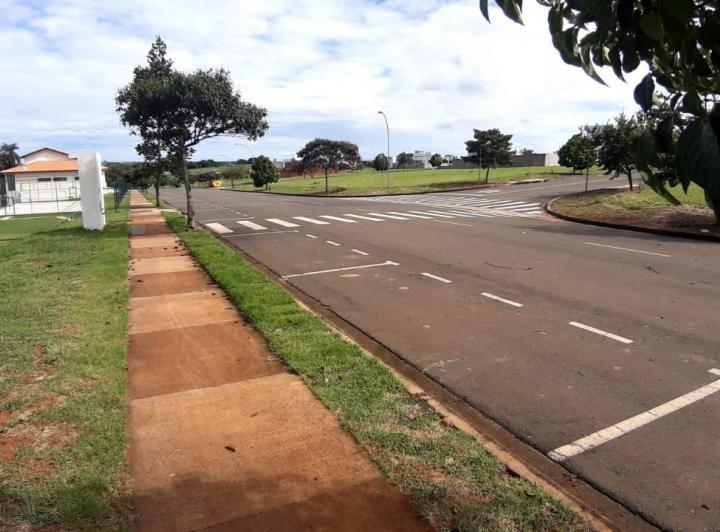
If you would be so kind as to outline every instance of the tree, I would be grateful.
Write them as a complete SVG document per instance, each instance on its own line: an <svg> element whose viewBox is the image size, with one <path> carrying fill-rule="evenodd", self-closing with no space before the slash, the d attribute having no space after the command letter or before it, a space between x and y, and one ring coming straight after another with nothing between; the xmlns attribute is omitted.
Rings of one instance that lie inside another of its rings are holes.
<svg viewBox="0 0 720 532"><path fill-rule="evenodd" d="M466 148L468 155L463 159L474 163L481 167L486 169L485 182L488 183L490 169L499 166L506 166L510 164L512 152L511 149L511 143L512 135L503 134L499 129L493 128L494 129L482 130L474 129L474 134L473 138L465 142Z"/></svg>
<svg viewBox="0 0 720 532"><path fill-rule="evenodd" d="M627 176L630 189L633 190L632 173L635 168L638 142L642 132L635 117L627 117L623 113L615 118L615 122L600 126L585 127L597 149L597 160L607 174L613 174L611 180L623 174Z"/></svg>
<svg viewBox="0 0 720 532"><path fill-rule="evenodd" d="M328 174L331 169L336 172L343 167L353 168L361 159L357 145L346 141L337 141L328 139L316 138L305 145L298 153L298 157L300 157L308 167L323 168L325 179L325 192L329 193L329 187Z"/></svg>
<svg viewBox="0 0 720 532"><path fill-rule="evenodd" d="M372 163L372 167L378 172L388 171L389 167L389 163L388 159L386 155L381 153L381 154L376 155Z"/></svg>
<svg viewBox="0 0 720 532"><path fill-rule="evenodd" d="M518 151L519 155L532 155L536 152L532 149L528 148L523 148Z"/></svg>
<svg viewBox="0 0 720 532"><path fill-rule="evenodd" d="M595 144L590 136L577 133L569 138L567 142L558 150L558 161L561 166L571 167L574 175L577 170L587 170L594 165L597 159L597 155L595 149Z"/></svg>
<svg viewBox="0 0 720 532"><path fill-rule="evenodd" d="M404 152L401 152L397 157L397 165L399 169L400 167L404 171L407 166L413 161L413 154Z"/></svg>
<svg viewBox="0 0 720 532"><path fill-rule="evenodd" d="M429 162L432 167L436 169L440 167L444 162L446 162L443 158L439 153L435 153L430 157Z"/></svg>
<svg viewBox="0 0 720 532"><path fill-rule="evenodd" d="M158 36L148 55L148 67L136 67L132 82L120 90L116 98L117 108L122 124L131 128L131 133L140 135L145 140L151 139L158 142L177 166L186 191L187 211L187 224L189 228L195 228L192 188L187 169L187 163L195 148L201 141L222 135L241 136L254 140L263 135L268 128L266 110L244 101L234 88L228 72L223 69L209 69L186 73L175 71L170 60L166 58L165 43Z"/></svg>
<svg viewBox="0 0 720 532"><path fill-rule="evenodd" d="M720 10L716 1L696 0L636 1L628 0L611 1L537 0L549 8L548 22L553 43L566 63L580 67L595 80L603 83L595 67L611 66L617 78L623 79L623 73L634 72L643 62L650 71L634 89L635 100L646 114L654 110L640 138L636 158L636 166L645 181L653 190L672 203L680 203L665 187L674 177L667 172L667 161L672 159L677 178L686 192L691 181L703 188L706 200L720 224L720 56ZM522 0L495 0L507 17L521 24ZM480 0L481 13L489 20L488 0Z"/></svg>
<svg viewBox="0 0 720 532"><path fill-rule="evenodd" d="M21 159L17 153L18 147L18 143L10 143L12 144L3 143L0 147L0 170L3 170L17 166L21 164Z"/></svg>
<svg viewBox="0 0 720 532"><path fill-rule="evenodd" d="M277 168L268 157L262 155L254 159L250 173L255 187L259 188L264 186L268 190L270 184L278 181L279 175Z"/></svg>
<svg viewBox="0 0 720 532"><path fill-rule="evenodd" d="M223 179L229 179L231 183L231 188L234 188L234 180L240 180L247 179L250 175L250 171L246 165L234 165L223 168L220 172Z"/></svg>

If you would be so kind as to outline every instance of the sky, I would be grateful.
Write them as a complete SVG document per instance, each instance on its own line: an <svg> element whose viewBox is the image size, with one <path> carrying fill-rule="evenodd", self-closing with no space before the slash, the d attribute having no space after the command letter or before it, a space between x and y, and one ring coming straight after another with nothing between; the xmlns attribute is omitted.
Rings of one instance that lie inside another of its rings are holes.
<svg viewBox="0 0 720 532"><path fill-rule="evenodd" d="M194 159L234 160L260 154L279 159L291 158L307 142L318 136L355 142L365 159L387 150L385 123L377 111L382 109L390 120L390 153L419 150L464 155L464 141L472 137L473 129L497 128L513 135L513 147L553 153L584 123L604 123L620 112L636 112L631 90L645 72L637 71L623 84L609 71L600 71L610 87L598 84L577 68L564 64L550 42L545 8L533 2L525 2L523 27L506 19L491 1L491 25L482 18L476 0L207 0L203 2L180 0L0 0L5 27L0 34L0 50L4 58L0 76L0 142L18 142L22 154L47 145L76 154L97 150L105 161L139 160L134 148L138 140L120 125L114 101L117 90L131 81L133 67L143 63L156 34L164 39L177 69L226 68L244 100L268 109L270 128L264 137L252 143L242 138L211 139L199 145Z"/></svg>

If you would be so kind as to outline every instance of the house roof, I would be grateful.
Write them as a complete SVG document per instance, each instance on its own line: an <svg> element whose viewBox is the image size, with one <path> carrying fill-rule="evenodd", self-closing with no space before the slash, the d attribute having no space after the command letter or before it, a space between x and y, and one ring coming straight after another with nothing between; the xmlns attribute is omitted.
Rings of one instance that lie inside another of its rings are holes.
<svg viewBox="0 0 720 532"><path fill-rule="evenodd" d="M38 149L21 156L23 158L41 151L46 150L52 151L63 155L69 155L69 153L63 151L48 147L45 147Z"/></svg>
<svg viewBox="0 0 720 532"><path fill-rule="evenodd" d="M37 161L6 169L1 171L0 173L5 174L41 173L46 172L56 172L79 171L79 168L77 159L63 159L61 160L51 160Z"/></svg>

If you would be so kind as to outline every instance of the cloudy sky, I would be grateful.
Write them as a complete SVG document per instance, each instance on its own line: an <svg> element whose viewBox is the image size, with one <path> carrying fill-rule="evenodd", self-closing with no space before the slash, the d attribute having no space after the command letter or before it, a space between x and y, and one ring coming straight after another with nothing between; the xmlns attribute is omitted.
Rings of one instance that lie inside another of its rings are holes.
<svg viewBox="0 0 720 532"><path fill-rule="evenodd" d="M622 110L635 112L631 89L640 72L626 85L604 72L609 88L590 80L578 69L565 65L551 45L543 7L526 1L524 26L516 25L491 8L492 25L482 19L475 0L291 0L58 0L0 0L5 27L0 36L3 65L0 80L0 142L19 142L21 154L46 144L75 153L99 150L105 160L135 160L135 139L119 124L113 100L117 89L130 81L133 67L143 62L154 36L161 34L178 69L221 67L228 69L244 99L268 108L271 128L263 139L251 144L243 139L212 140L200 145L195 158L235 159L249 157L249 150L276 158L289 158L311 138L328 137L356 142L367 159L386 149L385 126L377 109L385 110L391 126L391 153L420 149L461 155L473 128L498 128L513 135L514 146L554 152L582 123L604 122Z"/></svg>

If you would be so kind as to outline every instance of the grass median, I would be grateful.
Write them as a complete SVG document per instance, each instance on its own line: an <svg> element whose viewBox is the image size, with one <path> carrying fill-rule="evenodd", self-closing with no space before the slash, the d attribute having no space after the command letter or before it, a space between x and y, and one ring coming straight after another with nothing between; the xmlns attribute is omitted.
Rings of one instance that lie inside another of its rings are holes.
<svg viewBox="0 0 720 532"><path fill-rule="evenodd" d="M264 335L270 347L290 369L300 375L316 395L338 418L344 429L351 433L372 459L399 488L415 500L423 513L436 528L446 530L486 530L495 531L518 530L590 530L588 526L563 505L538 487L514 476L474 438L448 424L420 398L412 396L384 365L363 353L360 348L335 332L319 317L301 308L289 293L244 260L242 256L205 232L186 230L184 216L166 212L166 218L184 241L192 254L235 303L245 319Z"/></svg>
<svg viewBox="0 0 720 532"><path fill-rule="evenodd" d="M83 231L80 218L54 226L54 216L0 221L0 233L13 234L13 240L0 240L0 458L0 524L13 528L52 526L61 529L121 529L127 525L124 501L125 391L125 377L128 292L126 282L128 264L127 199L118 213L112 212L110 200L105 231Z"/></svg>
<svg viewBox="0 0 720 532"><path fill-rule="evenodd" d="M391 193L404 193L434 191L440 191L452 188L466 188L484 185L484 169L479 180L477 169L460 169L394 170L388 173L366 169L350 173L343 172L329 176L330 195L363 195L384 194L388 192L388 174ZM572 177L572 170L561 167L518 167L491 169L489 184L499 184L511 181L538 178L551 179L561 177ZM269 192L303 194L325 194L325 176L314 177L301 177L285 178L272 185ZM249 180L242 181L235 180L235 190L252 191L256 190ZM223 180L223 187L230 188L230 180Z"/></svg>

